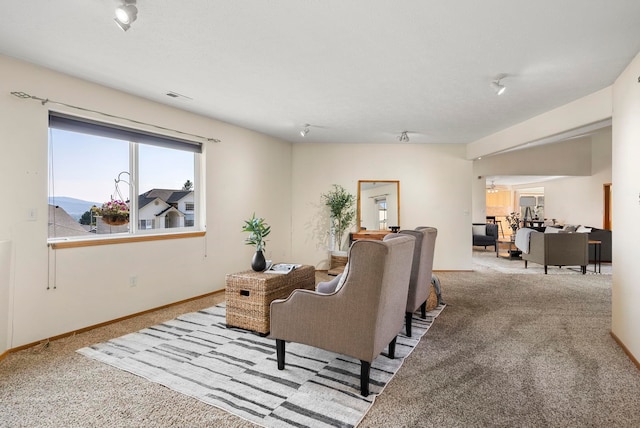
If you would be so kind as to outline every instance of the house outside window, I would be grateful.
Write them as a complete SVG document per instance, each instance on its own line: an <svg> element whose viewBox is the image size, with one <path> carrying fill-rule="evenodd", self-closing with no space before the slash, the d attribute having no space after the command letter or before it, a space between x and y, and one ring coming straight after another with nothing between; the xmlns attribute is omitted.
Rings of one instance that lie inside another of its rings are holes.
<svg viewBox="0 0 640 428"><path fill-rule="evenodd" d="M49 131L49 241L98 239L113 235L128 235L170 233L202 229L196 222L199 215L198 194L200 186L199 167L202 154L202 144L110 125L51 112ZM118 199L127 203L130 212L127 224L115 224L105 222L105 217L91 207L100 207L105 202Z"/></svg>

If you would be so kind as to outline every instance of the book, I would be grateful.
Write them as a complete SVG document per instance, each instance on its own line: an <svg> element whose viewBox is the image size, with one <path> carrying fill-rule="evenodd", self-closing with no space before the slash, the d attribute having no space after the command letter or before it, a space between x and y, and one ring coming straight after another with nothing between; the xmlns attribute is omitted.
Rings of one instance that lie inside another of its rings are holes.
<svg viewBox="0 0 640 428"><path fill-rule="evenodd" d="M265 273L276 274L287 274L302 265L298 264L279 263L277 263L279 264L274 264L270 267L264 271Z"/></svg>

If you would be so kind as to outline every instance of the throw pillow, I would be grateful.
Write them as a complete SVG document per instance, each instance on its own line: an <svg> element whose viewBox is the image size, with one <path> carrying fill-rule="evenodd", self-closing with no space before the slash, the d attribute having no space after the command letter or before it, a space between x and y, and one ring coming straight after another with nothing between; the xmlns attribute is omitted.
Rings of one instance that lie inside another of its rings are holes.
<svg viewBox="0 0 640 428"><path fill-rule="evenodd" d="M576 230L576 232L581 233L590 233L592 230L592 228L588 228L584 226L580 225Z"/></svg>
<svg viewBox="0 0 640 428"><path fill-rule="evenodd" d="M544 233L559 233L562 229L556 227L548 226L547 226L544 231Z"/></svg>
<svg viewBox="0 0 640 428"><path fill-rule="evenodd" d="M486 226L484 225L473 225L472 228L472 234L475 235L486 235Z"/></svg>
<svg viewBox="0 0 640 428"><path fill-rule="evenodd" d="M566 232L575 232L576 230L576 226L574 225L566 225L563 227L563 231Z"/></svg>
<svg viewBox="0 0 640 428"><path fill-rule="evenodd" d="M347 276L349 265L349 263L347 262L344 269L343 273L342 273L338 283L336 286L335 290L336 292L343 286Z"/></svg>

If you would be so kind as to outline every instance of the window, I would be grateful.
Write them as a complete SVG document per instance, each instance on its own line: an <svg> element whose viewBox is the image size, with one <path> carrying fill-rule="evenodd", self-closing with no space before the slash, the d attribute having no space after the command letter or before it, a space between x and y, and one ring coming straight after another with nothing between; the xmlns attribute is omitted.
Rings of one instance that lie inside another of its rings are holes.
<svg viewBox="0 0 640 428"><path fill-rule="evenodd" d="M51 112L49 119L49 241L63 240L80 240L104 238L114 235L121 236L169 233L198 230L199 206L197 197L200 183L198 167L202 151L201 144L193 142L96 122ZM99 209L104 203L113 200L124 201L124 210L128 209L130 213L115 221Z"/></svg>
<svg viewBox="0 0 640 428"><path fill-rule="evenodd" d="M387 214L387 202L386 197L377 197L374 201L378 211L378 222L380 230L386 230L388 221Z"/></svg>

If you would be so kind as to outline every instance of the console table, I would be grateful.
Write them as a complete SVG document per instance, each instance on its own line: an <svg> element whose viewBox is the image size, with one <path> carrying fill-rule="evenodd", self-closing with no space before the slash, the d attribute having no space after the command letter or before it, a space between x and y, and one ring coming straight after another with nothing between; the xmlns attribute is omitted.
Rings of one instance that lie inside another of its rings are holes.
<svg viewBox="0 0 640 428"><path fill-rule="evenodd" d="M292 291L299 288L313 290L315 289L315 267L310 265L303 265L286 274L277 274L258 272L251 270L226 275L226 288L225 292L226 304L226 320L227 326L237 327L253 331L266 335L270 330L270 304L274 300L288 297Z"/></svg>
<svg viewBox="0 0 640 428"><path fill-rule="evenodd" d="M350 240L352 244L355 240L364 239L383 240L385 236L394 232L383 230L361 230L350 234Z"/></svg>

